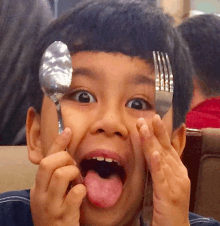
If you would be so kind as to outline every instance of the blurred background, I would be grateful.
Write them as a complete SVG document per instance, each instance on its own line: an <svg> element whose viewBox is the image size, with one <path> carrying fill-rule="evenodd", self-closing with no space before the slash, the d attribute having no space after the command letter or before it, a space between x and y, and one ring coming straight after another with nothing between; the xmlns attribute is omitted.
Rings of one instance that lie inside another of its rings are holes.
<svg viewBox="0 0 220 226"><path fill-rule="evenodd" d="M170 13L175 19L176 23L177 24L181 23L184 19L190 16L205 13L213 13L220 14L220 0L147 0L154 2L164 8L166 12ZM49 0L52 9L55 17L57 17L64 11L75 4L78 0Z"/></svg>

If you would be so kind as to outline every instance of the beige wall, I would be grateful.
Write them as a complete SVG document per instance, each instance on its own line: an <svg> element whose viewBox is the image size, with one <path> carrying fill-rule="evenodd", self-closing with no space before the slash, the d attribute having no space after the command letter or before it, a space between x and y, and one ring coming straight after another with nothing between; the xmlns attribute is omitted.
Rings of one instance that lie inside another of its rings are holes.
<svg viewBox="0 0 220 226"><path fill-rule="evenodd" d="M181 23L186 16L187 18L190 8L190 0L160 0L160 4L164 9L164 11L172 15L174 18L177 24Z"/></svg>
<svg viewBox="0 0 220 226"><path fill-rule="evenodd" d="M34 183L37 170L38 166L35 165L31 163L28 159L28 154L27 147L25 146L0 146L0 193L7 191L16 190L28 189L32 187Z"/></svg>

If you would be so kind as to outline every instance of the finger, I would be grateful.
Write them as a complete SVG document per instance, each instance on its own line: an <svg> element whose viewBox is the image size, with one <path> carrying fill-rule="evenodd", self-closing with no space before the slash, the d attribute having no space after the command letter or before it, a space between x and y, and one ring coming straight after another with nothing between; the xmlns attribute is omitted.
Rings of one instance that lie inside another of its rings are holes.
<svg viewBox="0 0 220 226"><path fill-rule="evenodd" d="M67 166L65 166L61 168L56 169L53 174L49 185L48 188L48 197L49 203L50 203L54 206L51 208L60 208L63 203L66 196L67 190L68 187L70 182L74 180L78 177L80 173L79 169L75 166L71 165Z"/></svg>
<svg viewBox="0 0 220 226"><path fill-rule="evenodd" d="M189 181L188 174L186 167L182 164L182 166L179 165L174 159L170 158L168 159L165 160L167 161L163 161L163 169L168 185L169 183L170 190L174 193L178 193L178 188L180 189L186 187Z"/></svg>
<svg viewBox="0 0 220 226"><path fill-rule="evenodd" d="M167 130L164 125L162 120L161 119L159 115L155 115L152 121L152 125L153 127L154 133L158 141L162 147L163 152L159 153L163 156L168 154L173 156L173 157L180 165L181 161L177 152L173 147L171 143L170 138L168 134Z"/></svg>
<svg viewBox="0 0 220 226"><path fill-rule="evenodd" d="M72 136L72 132L70 128L66 127L68 128L65 128L63 132L59 135L52 145L48 152L47 151L47 156L48 156L55 153L62 151L64 151L67 147L70 141Z"/></svg>
<svg viewBox="0 0 220 226"><path fill-rule="evenodd" d="M161 166L165 176L169 190L169 194L167 194L167 198L168 196L172 197L173 200L181 200L181 197L186 197L185 194L189 194L190 188L190 182L186 168L184 166L180 171L179 169L180 174L178 175L177 176L175 169L174 171L172 167L169 167L172 165L168 165L167 162L163 161L161 161ZM179 166L178 168L180 168Z"/></svg>
<svg viewBox="0 0 220 226"><path fill-rule="evenodd" d="M168 155L163 159L165 163L169 166L173 173L175 177L180 178L182 178L188 175L187 169L186 168L180 159L180 163L176 161L177 160L172 157L174 156Z"/></svg>
<svg viewBox="0 0 220 226"><path fill-rule="evenodd" d="M160 143L162 147L166 149L170 148L171 144L170 142L170 138L167 132L167 130L164 125L159 115L157 115L159 114L155 115L152 121L152 125L154 130L154 133Z"/></svg>
<svg viewBox="0 0 220 226"><path fill-rule="evenodd" d="M144 118L139 118L137 121L137 129L140 130L141 126L145 124L146 124L146 122Z"/></svg>
<svg viewBox="0 0 220 226"><path fill-rule="evenodd" d="M62 151L55 154L49 156L43 159L40 163L37 174L36 179L36 189L40 192L45 192L48 190L48 186L50 182L52 176L55 170L62 167L69 165L75 165L75 162L69 154L65 151Z"/></svg>
<svg viewBox="0 0 220 226"><path fill-rule="evenodd" d="M77 184L71 189L67 195L65 200L63 204L63 207L67 209L69 212L73 213L79 211L79 209L82 203L83 198L86 196L87 190L86 192L86 187L82 184Z"/></svg>
<svg viewBox="0 0 220 226"><path fill-rule="evenodd" d="M155 151L161 148L159 145L158 140L157 142L156 138L153 133L150 129L148 125L147 125L145 121L142 121L141 123L142 125L138 128L140 135L140 137L144 154L147 161L148 165L150 164L150 157L154 151Z"/></svg>
<svg viewBox="0 0 220 226"><path fill-rule="evenodd" d="M154 192L157 197L160 198L162 197L160 196L166 196L166 192L169 187L168 186L165 174L164 173L161 162L161 157L159 152L157 151L155 151L151 156L151 162L150 160L151 169L151 173L153 185Z"/></svg>

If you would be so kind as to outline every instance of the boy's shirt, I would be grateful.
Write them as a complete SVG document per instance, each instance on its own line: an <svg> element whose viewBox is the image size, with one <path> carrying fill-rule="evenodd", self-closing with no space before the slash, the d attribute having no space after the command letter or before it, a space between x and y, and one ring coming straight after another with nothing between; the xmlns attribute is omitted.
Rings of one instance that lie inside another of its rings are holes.
<svg viewBox="0 0 220 226"><path fill-rule="evenodd" d="M30 207L30 190L22 190L20 191L13 191L0 194L0 226L16 226L20 225L25 226L31 226L33 225ZM189 215L190 225L195 226L220 226L220 222L217 221L211 218L207 218L191 213L189 213ZM144 226L143 224L139 226Z"/></svg>

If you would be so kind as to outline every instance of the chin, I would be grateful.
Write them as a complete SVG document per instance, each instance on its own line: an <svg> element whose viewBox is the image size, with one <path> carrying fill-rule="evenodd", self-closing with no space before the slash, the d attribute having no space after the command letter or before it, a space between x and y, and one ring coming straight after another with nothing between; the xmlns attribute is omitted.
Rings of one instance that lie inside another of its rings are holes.
<svg viewBox="0 0 220 226"><path fill-rule="evenodd" d="M81 211L80 226L131 226L136 225L134 222L139 220L141 212L142 206L141 201L140 201L138 206L135 207L135 202L134 204L131 208L127 209L126 210L127 205L120 205L120 203L116 204L114 207L110 208L100 208L92 204L90 204L86 197L81 207Z"/></svg>

